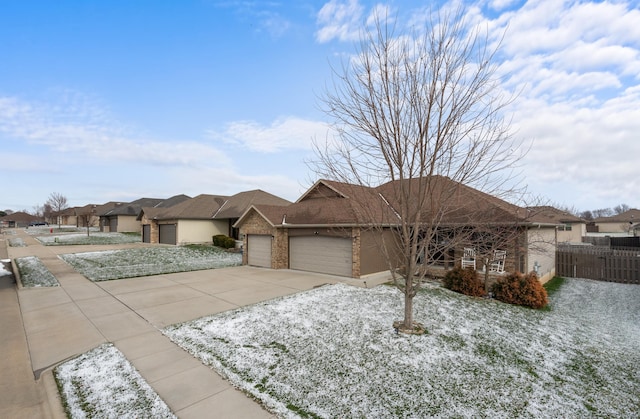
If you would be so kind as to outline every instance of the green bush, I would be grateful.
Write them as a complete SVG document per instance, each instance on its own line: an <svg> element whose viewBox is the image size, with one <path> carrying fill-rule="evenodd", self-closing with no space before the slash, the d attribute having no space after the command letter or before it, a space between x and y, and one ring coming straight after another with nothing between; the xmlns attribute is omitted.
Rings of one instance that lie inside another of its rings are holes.
<svg viewBox="0 0 640 419"><path fill-rule="evenodd" d="M221 235L217 235L213 236L213 245L227 249L232 248L234 248L236 243L234 239L225 235L219 234Z"/></svg>
<svg viewBox="0 0 640 419"><path fill-rule="evenodd" d="M491 289L496 299L507 303L525 306L537 309L545 307L548 302L548 298L547 291L539 281L535 271L525 275L519 272L514 272L497 280Z"/></svg>
<svg viewBox="0 0 640 419"><path fill-rule="evenodd" d="M445 287L453 291L467 295L479 297L486 294L483 282L482 281L475 270L471 268L462 269L461 267L456 267L446 273L443 283Z"/></svg>

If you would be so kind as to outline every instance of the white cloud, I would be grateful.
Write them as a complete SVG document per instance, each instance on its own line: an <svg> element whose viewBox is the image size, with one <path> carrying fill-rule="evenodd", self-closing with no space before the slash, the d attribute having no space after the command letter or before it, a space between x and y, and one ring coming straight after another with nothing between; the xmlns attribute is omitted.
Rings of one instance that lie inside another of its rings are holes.
<svg viewBox="0 0 640 419"><path fill-rule="evenodd" d="M254 121L236 121L228 124L223 132L210 131L210 136L215 139L224 141L228 143L240 145L252 151L271 153L291 149L306 150L311 149L314 139L321 141L329 134L329 127L325 122L307 120L294 117L286 117L275 120L269 125L263 125Z"/></svg>
<svg viewBox="0 0 640 419"><path fill-rule="evenodd" d="M359 31L363 22L364 7L359 4L358 0L349 0L345 1L337 0L331 0L323 6L317 15L317 23L320 27L316 33L316 40L321 43L328 42L335 39L342 41L353 41L358 39L359 35Z"/></svg>
<svg viewBox="0 0 640 419"><path fill-rule="evenodd" d="M228 164L229 160L222 152L207 145L191 141L174 141L170 142L144 139L108 116L108 113L91 101L79 94L70 95L62 93L57 103L39 103L29 102L13 97L0 97L0 134L12 141L46 147L49 151L88 157L102 161L132 162L159 165L199 166L207 164L214 160L219 164Z"/></svg>

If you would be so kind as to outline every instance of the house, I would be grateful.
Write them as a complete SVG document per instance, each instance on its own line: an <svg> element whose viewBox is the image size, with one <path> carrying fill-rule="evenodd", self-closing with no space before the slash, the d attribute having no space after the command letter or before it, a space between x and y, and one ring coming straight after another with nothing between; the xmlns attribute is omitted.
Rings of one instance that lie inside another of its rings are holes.
<svg viewBox="0 0 640 419"><path fill-rule="evenodd" d="M544 219L550 223L558 224L557 233L557 243L582 243L582 237L586 236L587 230L587 222L583 219L567 212L550 206L537 206L535 207L529 207L531 214L537 219Z"/></svg>
<svg viewBox="0 0 640 419"><path fill-rule="evenodd" d="M0 220L5 227L11 228L28 227L30 223L37 222L44 222L43 218L32 215L24 212L18 211L19 212L14 212L3 217L0 217Z"/></svg>
<svg viewBox="0 0 640 419"><path fill-rule="evenodd" d="M634 236L634 228L640 221L640 210L636 209L630 209L622 213L609 217L600 217L595 219L594 223L597 228L597 232L601 234L623 236Z"/></svg>
<svg viewBox="0 0 640 419"><path fill-rule="evenodd" d="M393 269L399 265L396 259L399 255L385 257L381 241L392 242L397 237L400 209L396 193L401 189L428 184L432 194L447 194L447 207L439 224L442 230L429 237L440 237L438 245L442 245L442 251L431 252L435 259L421 262L432 267L440 267L442 272L459 262L463 252L463 244L449 241L453 232L468 231L469 246L475 246L492 231L510 232L508 240L499 244L506 249L505 270L537 271L543 281L552 277L555 271L556 222L540 217L534 218L529 211L477 190L452 181L445 177L437 176L424 183L418 180L389 182L374 188L360 186L320 179L293 204L283 207L264 205L253 205L243 214L235 225L244 241L243 263L276 269L296 269L356 278ZM410 207L424 209L425 218L429 213L428 205L411 202Z"/></svg>
<svg viewBox="0 0 640 419"><path fill-rule="evenodd" d="M141 228L140 222L137 218L142 207L166 208L191 198L185 195L177 195L168 199L143 198L127 203L117 203L111 208L98 213L99 217L100 231L105 232L139 232Z"/></svg>
<svg viewBox="0 0 640 419"><path fill-rule="evenodd" d="M261 190L252 190L229 196L203 194L166 208L152 207L144 207L139 211L138 220L142 225L143 242L169 244L210 243L214 235L222 234L238 239L238 232L232 226L249 206L256 204L289 205L290 202Z"/></svg>

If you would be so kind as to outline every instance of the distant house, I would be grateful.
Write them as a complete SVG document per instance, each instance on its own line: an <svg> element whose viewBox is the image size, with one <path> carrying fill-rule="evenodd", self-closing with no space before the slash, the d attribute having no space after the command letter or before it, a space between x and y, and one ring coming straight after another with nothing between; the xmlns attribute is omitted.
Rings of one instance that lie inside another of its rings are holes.
<svg viewBox="0 0 640 419"><path fill-rule="evenodd" d="M593 222L597 228L597 232L601 235L632 236L634 235L634 226L640 222L640 210L636 209L631 209L620 214L609 217L602 217L596 218Z"/></svg>
<svg viewBox="0 0 640 419"><path fill-rule="evenodd" d="M5 227L11 228L28 227L30 223L37 222L44 222L44 218L35 216L24 212L14 212L3 217L0 217L0 221L3 225Z"/></svg>
<svg viewBox="0 0 640 419"><path fill-rule="evenodd" d="M296 269L356 278L390 270L380 244L382 239L390 241L397 237L395 231L399 226L398 203L394 198L394 192L408 184L399 182L389 182L374 189L327 180L319 180L293 204L283 207L264 205L252 205L235 224L244 240L243 264L278 269ZM446 235L453 230L483 224L488 232L491 228L512 229L513 237L505 251L504 267L508 271L536 271L543 282L551 278L555 272L556 229L560 224L556 221L533 215L529 211L444 177L434 177L430 187L451 191L446 218L441 221L443 243L446 247ZM461 261L463 248L453 246L422 262L430 267L440 268L442 272ZM469 242L470 247L478 245L484 238L477 234L475 242ZM391 256L391 265L401 266ZM415 202L408 205L427 205Z"/></svg>
<svg viewBox="0 0 640 419"><path fill-rule="evenodd" d="M142 207L163 208L169 207L191 198L185 195L178 195L167 199L147 198L143 198L127 203L117 203L111 208L99 213L99 217L100 231L107 232L139 232L141 229L140 221L137 219Z"/></svg>
<svg viewBox="0 0 640 419"><path fill-rule="evenodd" d="M165 208L153 207L143 207L138 214L138 220L142 225L143 242L168 244L210 243L214 235L222 234L238 239L238 231L232 226L244 212L253 204L288 205L292 202L260 190L253 190L227 196L202 194L173 206Z"/></svg>
<svg viewBox="0 0 640 419"><path fill-rule="evenodd" d="M558 224L557 233L557 243L582 243L582 237L586 236L587 228L586 229L587 224L585 220L567 212L550 206L538 206L536 207L530 207L531 215L538 219L544 219L549 223Z"/></svg>

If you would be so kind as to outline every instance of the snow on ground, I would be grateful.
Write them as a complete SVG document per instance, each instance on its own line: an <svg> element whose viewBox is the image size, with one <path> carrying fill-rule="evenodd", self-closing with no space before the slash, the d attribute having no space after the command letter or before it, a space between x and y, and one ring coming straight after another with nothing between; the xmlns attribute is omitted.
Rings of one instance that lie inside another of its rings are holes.
<svg viewBox="0 0 640 419"><path fill-rule="evenodd" d="M105 344L60 365L54 369L54 375L59 386L67 414L72 418L88 418L92 417L109 418L176 418L164 402L146 382L118 349L110 344Z"/></svg>
<svg viewBox="0 0 640 419"><path fill-rule="evenodd" d="M282 418L315 415L322 417L369 417L386 418L409 417L633 417L640 409L640 290L638 286L569 279L551 298L552 311L537 311L489 300L468 298L431 284L415 298L416 320L423 322L430 333L421 337L394 334L391 323L403 315L402 296L395 288L384 286L373 289L362 289L339 284L166 328L163 332L175 342L230 379L235 385L254 396Z"/></svg>
<svg viewBox="0 0 640 419"><path fill-rule="evenodd" d="M241 254L227 252L211 246L174 246L170 247L153 247L94 252L88 252L60 255L62 259L88 278L93 281L100 281L161 274L227 267L240 265L242 261Z"/></svg>
<svg viewBox="0 0 640 419"><path fill-rule="evenodd" d="M20 274L20 279L23 287L57 287L59 284L55 276L51 273L37 256L29 256L27 257L17 258L15 261Z"/></svg>
<svg viewBox="0 0 640 419"><path fill-rule="evenodd" d="M36 237L36 239L46 246L64 245L100 245L117 244L140 243L142 240L140 234L109 233L93 232L89 235L81 232L73 232L69 233L41 236Z"/></svg>
<svg viewBox="0 0 640 419"><path fill-rule="evenodd" d="M8 241L8 245L11 247L26 247L26 245L23 239L21 238L9 238Z"/></svg>

